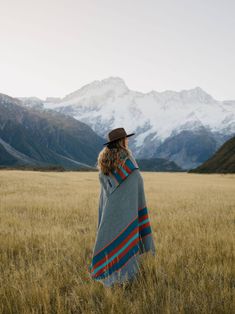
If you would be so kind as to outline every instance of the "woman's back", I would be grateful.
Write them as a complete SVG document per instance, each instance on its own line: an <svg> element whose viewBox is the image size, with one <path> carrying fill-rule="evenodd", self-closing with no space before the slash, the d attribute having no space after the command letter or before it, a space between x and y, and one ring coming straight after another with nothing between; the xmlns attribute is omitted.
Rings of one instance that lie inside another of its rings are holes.
<svg viewBox="0 0 235 314"><path fill-rule="evenodd" d="M101 281L105 285L109 286L117 282L120 283L133 277L139 270L138 263L140 254L150 251L155 255L155 249L145 196L144 190L143 179L136 161L132 154L127 154L123 159L119 158L115 168L110 170L108 174L101 171L99 172L100 190L100 194L98 216L98 225L95 244L93 252L92 262L89 269L93 279ZM105 169L105 153L100 158L104 164L102 169L106 170L112 163L107 162L108 167Z"/></svg>

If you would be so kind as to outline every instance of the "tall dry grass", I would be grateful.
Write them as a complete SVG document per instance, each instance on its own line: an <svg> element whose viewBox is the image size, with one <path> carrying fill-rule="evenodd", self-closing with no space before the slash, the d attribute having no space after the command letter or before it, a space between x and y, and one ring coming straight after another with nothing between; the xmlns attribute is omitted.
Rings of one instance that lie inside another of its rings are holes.
<svg viewBox="0 0 235 314"><path fill-rule="evenodd" d="M85 172L46 173L25 171L0 171L0 313L162 313L234 313L234 289L235 285L234 266L235 188L235 175L207 175L180 173L143 173L146 196L157 252L155 257L146 254L141 265L141 273L132 284L126 287L105 288L98 282L94 282L88 275L87 268L91 261L91 256L96 235L99 188L97 173Z"/></svg>

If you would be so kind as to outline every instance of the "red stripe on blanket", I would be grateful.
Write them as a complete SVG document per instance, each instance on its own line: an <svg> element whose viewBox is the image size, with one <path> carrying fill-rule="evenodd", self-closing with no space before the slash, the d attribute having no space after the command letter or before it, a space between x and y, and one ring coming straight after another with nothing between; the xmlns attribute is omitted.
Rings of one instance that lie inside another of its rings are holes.
<svg viewBox="0 0 235 314"><path fill-rule="evenodd" d="M145 235L141 236L142 239L148 236L152 236L152 232L149 233Z"/></svg>
<svg viewBox="0 0 235 314"><path fill-rule="evenodd" d="M145 228L150 226L150 221L146 223L140 226L139 225L139 229L140 231Z"/></svg>
<svg viewBox="0 0 235 314"><path fill-rule="evenodd" d="M139 251L137 251L134 255L130 257L130 259L129 259L117 270L115 271L120 272L121 270L130 260L131 259L133 258L139 254Z"/></svg>
<svg viewBox="0 0 235 314"><path fill-rule="evenodd" d="M147 214L139 218L139 222L145 221L144 220L149 218L148 213Z"/></svg>
<svg viewBox="0 0 235 314"><path fill-rule="evenodd" d="M108 254L101 260L96 263L93 267L91 271L92 272L99 266L109 259L110 258L124 246L128 241L131 237L133 237L137 232L138 234L138 225L121 243Z"/></svg>
<svg viewBox="0 0 235 314"><path fill-rule="evenodd" d="M113 173L110 173L110 175L114 180L116 183L117 184L119 184L119 182Z"/></svg>
<svg viewBox="0 0 235 314"><path fill-rule="evenodd" d="M145 205L144 207L140 208L138 208L138 211L142 211L141 210L146 208L148 206Z"/></svg>
<svg viewBox="0 0 235 314"><path fill-rule="evenodd" d="M124 163L123 167L126 172L130 174L132 172L130 168L129 170L129 167L125 164Z"/></svg>
<svg viewBox="0 0 235 314"><path fill-rule="evenodd" d="M127 248L112 261L105 266L96 273L93 277L96 277L100 275L111 267L116 263L124 256L128 253L129 250L133 247L139 242L139 238L136 239L132 242L130 244Z"/></svg>
<svg viewBox="0 0 235 314"><path fill-rule="evenodd" d="M101 249L94 255L94 257L96 256L103 250L108 246L122 234L129 226L130 225L135 221L133 220L136 220L138 216L136 216L122 231L111 241Z"/></svg>
<svg viewBox="0 0 235 314"><path fill-rule="evenodd" d="M124 178L125 180L126 176L120 168L117 168L116 170L119 175L120 175L123 180Z"/></svg>

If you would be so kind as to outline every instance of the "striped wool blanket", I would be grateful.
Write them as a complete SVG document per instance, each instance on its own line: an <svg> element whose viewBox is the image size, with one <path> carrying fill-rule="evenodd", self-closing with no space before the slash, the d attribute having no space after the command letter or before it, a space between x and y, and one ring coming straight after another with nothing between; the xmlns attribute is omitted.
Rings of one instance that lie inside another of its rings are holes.
<svg viewBox="0 0 235 314"><path fill-rule="evenodd" d="M99 281L106 286L110 286L114 284L129 280L135 276L139 270L140 256L145 252L151 251L154 256L156 252L145 195L143 179L135 159L132 154L130 157L126 157L123 165L119 164L117 170L108 175L99 172L100 189L100 193L98 215L98 223L95 243L92 257L92 261L89 267L89 272L92 279Z"/></svg>

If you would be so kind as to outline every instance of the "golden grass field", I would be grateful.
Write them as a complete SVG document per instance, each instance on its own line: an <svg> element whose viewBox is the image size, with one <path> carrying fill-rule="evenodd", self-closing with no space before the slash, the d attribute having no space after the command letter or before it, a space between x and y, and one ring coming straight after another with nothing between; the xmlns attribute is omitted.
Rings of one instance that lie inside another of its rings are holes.
<svg viewBox="0 0 235 314"><path fill-rule="evenodd" d="M0 313L7 313L165 313L234 313L235 263L234 257L235 219L235 175L175 173L152 173L142 172L147 202L157 253L155 257L145 254L143 261L141 274L130 286L106 288L99 282L94 282L89 276L87 269L91 261L97 226L99 189L98 172L44 172L1 170L0 178Z"/></svg>

